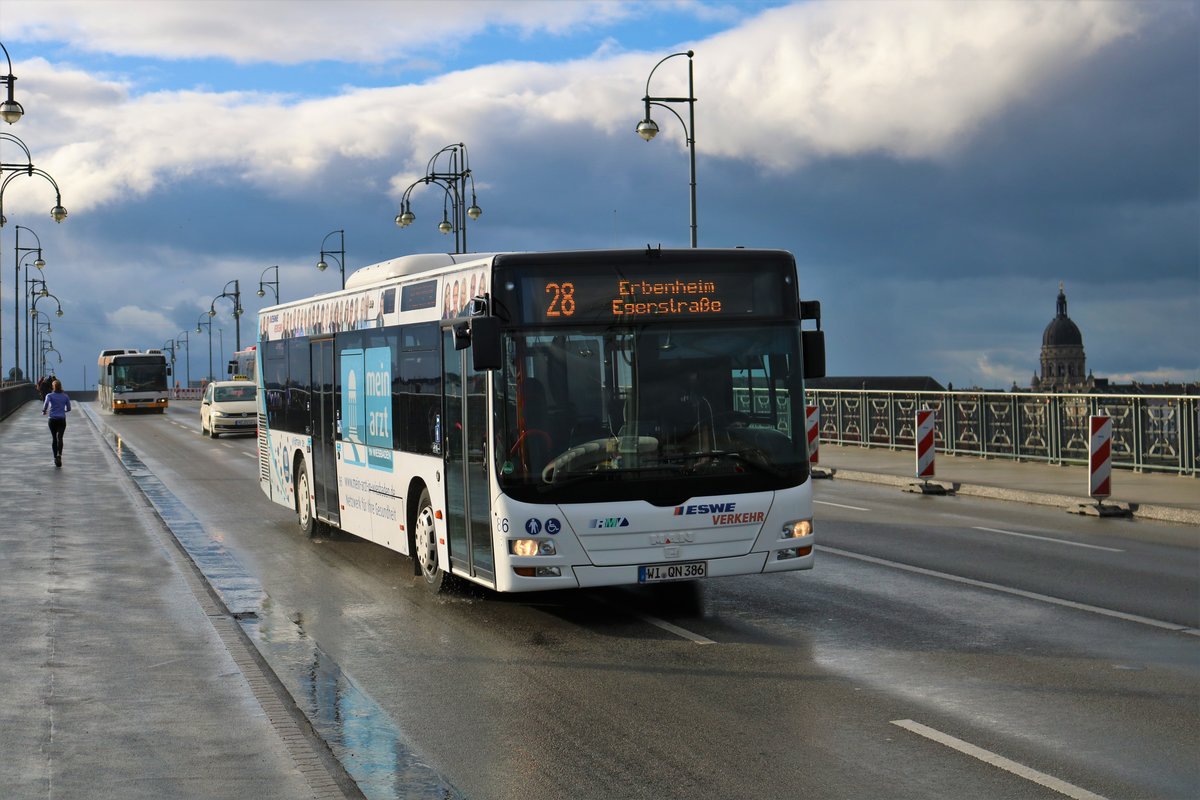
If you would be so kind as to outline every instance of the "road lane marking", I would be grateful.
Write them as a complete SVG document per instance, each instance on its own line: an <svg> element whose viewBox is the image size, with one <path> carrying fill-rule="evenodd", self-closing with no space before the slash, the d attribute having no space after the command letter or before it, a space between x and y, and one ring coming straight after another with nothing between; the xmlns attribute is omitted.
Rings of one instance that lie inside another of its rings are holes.
<svg viewBox="0 0 1200 800"><path fill-rule="evenodd" d="M892 724L1022 778L1038 784L1076 800L1105 800L1104 797L996 754L972 744L911 720L894 720Z"/></svg>
<svg viewBox="0 0 1200 800"><path fill-rule="evenodd" d="M1039 540L1079 547L1100 550L1109 552L1120 553L1125 552L1125 550L1108 547L1100 546L1048 537L980 526L973 526L973 529L981 531Z"/></svg>
<svg viewBox="0 0 1200 800"><path fill-rule="evenodd" d="M971 586L995 591L1037 601L1074 609L1166 630L1183 633L1194 636L1200 636L1200 629L1117 611L1059 598L923 568L830 547L825 545L817 545L816 548L821 551L869 563L951 581Z"/></svg>
<svg viewBox="0 0 1200 800"><path fill-rule="evenodd" d="M596 597L598 602L609 607L630 615L647 623L675 635L701 645L717 644L717 642L708 638L656 617L639 612L624 605L614 602L603 597Z"/></svg>
<svg viewBox="0 0 1200 800"><path fill-rule="evenodd" d="M870 509L849 505L825 501L813 500L814 504L826 505L846 509L860 511L870 511Z"/></svg>
<svg viewBox="0 0 1200 800"><path fill-rule="evenodd" d="M716 644L715 641L658 618L648 615L635 612L635 616L654 626L678 636L689 640L697 644L704 645Z"/></svg>

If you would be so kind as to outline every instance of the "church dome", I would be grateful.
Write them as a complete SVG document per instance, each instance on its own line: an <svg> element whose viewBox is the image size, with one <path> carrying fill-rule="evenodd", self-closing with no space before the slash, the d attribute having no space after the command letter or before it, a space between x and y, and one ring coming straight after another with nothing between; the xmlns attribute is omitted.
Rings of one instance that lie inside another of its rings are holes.
<svg viewBox="0 0 1200 800"><path fill-rule="evenodd" d="M1068 346L1077 347L1083 347L1082 335L1078 327L1067 315L1067 304L1064 288L1061 284L1057 300L1057 314L1046 327L1043 336L1043 346L1056 347Z"/></svg>
<svg viewBox="0 0 1200 800"><path fill-rule="evenodd" d="M1068 318L1056 318L1047 325L1043 335L1043 346L1057 347L1062 346L1082 346L1082 336L1080 330L1073 321Z"/></svg>

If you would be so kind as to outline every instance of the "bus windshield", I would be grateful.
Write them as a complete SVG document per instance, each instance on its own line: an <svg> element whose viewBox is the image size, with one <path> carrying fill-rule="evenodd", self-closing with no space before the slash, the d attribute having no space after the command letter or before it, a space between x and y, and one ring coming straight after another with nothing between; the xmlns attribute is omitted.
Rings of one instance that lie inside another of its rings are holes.
<svg viewBox="0 0 1200 800"><path fill-rule="evenodd" d="M145 359L150 363L113 364L112 390L119 392L162 391L167 389L167 379L165 365L160 356L156 364L153 359Z"/></svg>
<svg viewBox="0 0 1200 800"><path fill-rule="evenodd" d="M758 324L651 324L620 328L509 332L504 369L495 378L498 419L496 466L500 486L510 497L531 502L592 502L645 498L656 504L674 504L692 496L787 488L802 483L808 476L799 328L795 323Z"/></svg>

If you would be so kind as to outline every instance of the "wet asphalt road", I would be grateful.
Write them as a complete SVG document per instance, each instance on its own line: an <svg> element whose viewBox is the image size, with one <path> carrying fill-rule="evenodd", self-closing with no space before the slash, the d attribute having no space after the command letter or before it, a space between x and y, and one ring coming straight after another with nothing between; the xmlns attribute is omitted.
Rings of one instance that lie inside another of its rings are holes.
<svg viewBox="0 0 1200 800"><path fill-rule="evenodd" d="M1075 517L1056 510L982 500L922 497L879 486L834 482L817 487L820 555L813 572L710 581L698 590L684 586L511 596L474 592L435 598L413 579L409 560L346 535L312 541L300 534L289 511L268 501L258 488L254 438L201 438L195 403L177 403L166 416L102 417L266 591L262 639L288 640L295 663L275 667L308 676L337 670L343 682L307 684L332 723L347 729L345 749L368 752L385 779L368 796L443 796L430 774L470 798L1041 798L1045 797L1190 798L1200 794L1200 636L1185 630L1200 627L1200 556L1172 525ZM361 689L353 703L337 687Z"/></svg>

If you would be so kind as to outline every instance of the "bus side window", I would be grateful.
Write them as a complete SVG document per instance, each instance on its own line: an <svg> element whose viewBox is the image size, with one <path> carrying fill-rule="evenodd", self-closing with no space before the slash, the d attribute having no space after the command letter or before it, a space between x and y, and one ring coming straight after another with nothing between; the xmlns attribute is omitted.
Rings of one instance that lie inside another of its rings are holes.
<svg viewBox="0 0 1200 800"><path fill-rule="evenodd" d="M288 349L287 411L288 429L298 433L312 433L308 430L310 415L310 406L311 360L309 338L302 338L287 339Z"/></svg>
<svg viewBox="0 0 1200 800"><path fill-rule="evenodd" d="M280 430L290 430L284 400L288 374L286 343L282 341L267 342L264 365L264 389L266 393L266 403L269 426Z"/></svg>

